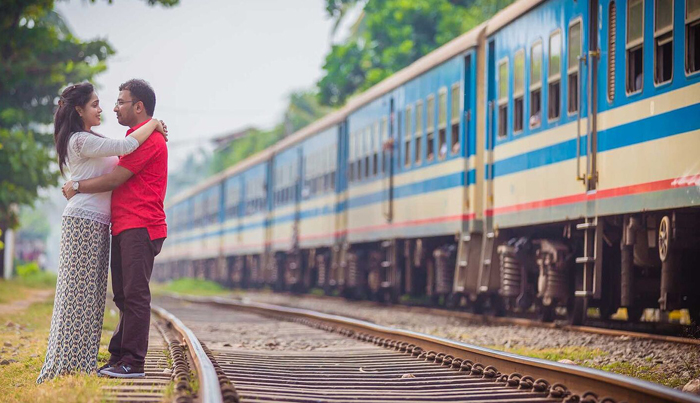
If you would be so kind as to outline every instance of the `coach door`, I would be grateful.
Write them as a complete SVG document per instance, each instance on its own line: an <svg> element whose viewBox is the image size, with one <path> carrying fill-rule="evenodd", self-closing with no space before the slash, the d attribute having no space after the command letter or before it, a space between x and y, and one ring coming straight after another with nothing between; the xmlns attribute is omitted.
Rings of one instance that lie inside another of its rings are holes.
<svg viewBox="0 0 700 403"><path fill-rule="evenodd" d="M598 0L588 0L588 21L574 20L568 25L569 37L576 36L587 39L588 46L582 52L582 46L570 39L567 45L568 56L567 78L570 89L575 83L578 90L577 97L567 99L567 108L571 108L572 102L576 101L578 121L577 130L577 173L577 180L580 180L586 193L596 192L598 175L597 166L597 71L600 52L598 48ZM584 236L584 244L581 256L576 256L576 263L580 266L576 281L575 302L570 317L574 324L581 324L585 319L588 305L591 300L598 300L602 298L603 237L605 221L597 219L594 209L589 206L583 223L576 224L577 230L582 231ZM586 111L585 118L581 118Z"/></svg>
<svg viewBox="0 0 700 403"><path fill-rule="evenodd" d="M577 113L577 127L576 177L582 184L586 192L596 191L597 185L597 72L599 57L597 20L598 0L589 0L589 7L588 22L580 18L572 20L568 26L566 55L568 59L567 68L567 87L569 91L565 105L568 113ZM587 38L587 48L583 48L583 38Z"/></svg>

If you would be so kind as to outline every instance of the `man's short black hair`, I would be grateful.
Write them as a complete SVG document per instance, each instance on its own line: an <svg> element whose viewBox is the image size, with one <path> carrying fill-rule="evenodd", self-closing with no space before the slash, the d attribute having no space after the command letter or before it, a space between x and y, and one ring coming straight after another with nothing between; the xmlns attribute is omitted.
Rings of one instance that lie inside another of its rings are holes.
<svg viewBox="0 0 700 403"><path fill-rule="evenodd" d="M135 102L142 101L148 116L153 116L156 103L156 98L155 93L149 83L141 79L132 79L120 85L119 89L120 91L129 90Z"/></svg>

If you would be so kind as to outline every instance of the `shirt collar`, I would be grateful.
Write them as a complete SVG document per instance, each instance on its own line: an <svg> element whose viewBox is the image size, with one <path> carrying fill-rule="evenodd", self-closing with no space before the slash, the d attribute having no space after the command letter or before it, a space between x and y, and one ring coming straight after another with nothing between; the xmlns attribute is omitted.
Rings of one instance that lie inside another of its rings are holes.
<svg viewBox="0 0 700 403"><path fill-rule="evenodd" d="M150 118L149 118L144 121L135 126L134 126L127 130L126 135L127 136L134 132L134 131L138 129L144 125L152 119Z"/></svg>

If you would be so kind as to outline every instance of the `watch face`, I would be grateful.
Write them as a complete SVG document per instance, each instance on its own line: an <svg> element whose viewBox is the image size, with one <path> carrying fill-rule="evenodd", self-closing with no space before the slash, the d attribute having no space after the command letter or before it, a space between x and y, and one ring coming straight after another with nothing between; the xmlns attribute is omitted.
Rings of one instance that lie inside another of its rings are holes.
<svg viewBox="0 0 700 403"><path fill-rule="evenodd" d="M79 183L78 182L74 182L72 186L73 188L73 190L77 191L79 187Z"/></svg>

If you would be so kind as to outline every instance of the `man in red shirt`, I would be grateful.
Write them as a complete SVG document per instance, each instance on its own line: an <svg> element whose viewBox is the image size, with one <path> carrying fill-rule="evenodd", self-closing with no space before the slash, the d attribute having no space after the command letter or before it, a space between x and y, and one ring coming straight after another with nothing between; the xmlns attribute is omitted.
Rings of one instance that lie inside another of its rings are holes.
<svg viewBox="0 0 700 403"><path fill-rule="evenodd" d="M155 257L160 251L167 234L167 228L163 204L167 185L167 149L164 137L160 135L152 135L133 153L120 157L118 165L113 172L96 178L66 183L63 189L69 199L77 192L94 193L112 191L111 207L112 237L111 266L114 301L120 311L120 320L109 344L110 361L97 371L101 375L123 378L145 377L144 365L148 344L150 321L150 307L151 297L149 283ZM156 99L154 91L145 80L132 79L121 85L118 99L114 109L119 123L130 128L127 132L127 136L152 118Z"/></svg>

